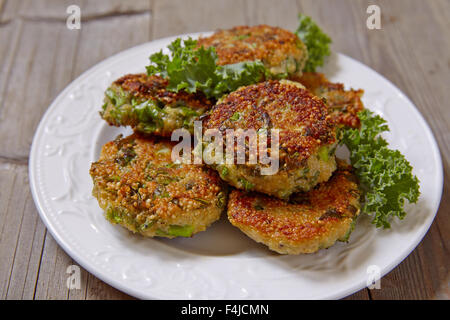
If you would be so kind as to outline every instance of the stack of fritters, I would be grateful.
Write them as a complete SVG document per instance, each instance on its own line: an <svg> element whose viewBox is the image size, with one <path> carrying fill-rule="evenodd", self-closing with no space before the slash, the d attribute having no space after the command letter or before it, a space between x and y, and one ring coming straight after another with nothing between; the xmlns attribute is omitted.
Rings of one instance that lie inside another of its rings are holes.
<svg viewBox="0 0 450 320"><path fill-rule="evenodd" d="M266 245L272 250L285 254L310 253L348 239L360 210L358 186L351 167L334 156L338 141L338 127L343 126L359 127L357 112L363 108L361 101L362 90L345 91L342 85L330 83L323 75L316 73L301 74L307 55L306 47L296 35L285 30L264 25L253 27L236 27L199 40L199 46L216 46L220 65L258 59L264 63L272 75L282 74L291 80L269 80L238 89L215 102L207 99L201 94L175 93L167 91L167 79L141 74L124 76L113 83L105 94L105 103L100 114L111 125L130 125L136 133L126 138L120 137L104 146L99 160L92 164L90 172L94 182L94 195L105 212L108 220L146 236L187 237L204 230L220 217L221 212L227 207L229 221L253 239ZM279 133L279 169L272 176L260 173L265 164L258 163L197 165L172 163L171 155L174 144L167 139L175 129L184 128L192 132L194 120L202 120L204 132L209 129L219 130L224 136L227 129L254 129L259 134L269 135L276 128Z"/></svg>

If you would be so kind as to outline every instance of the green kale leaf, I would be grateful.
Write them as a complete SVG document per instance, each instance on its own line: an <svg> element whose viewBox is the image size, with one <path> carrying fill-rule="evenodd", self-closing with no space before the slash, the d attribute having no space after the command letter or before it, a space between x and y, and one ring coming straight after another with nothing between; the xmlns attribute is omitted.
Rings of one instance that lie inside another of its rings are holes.
<svg viewBox="0 0 450 320"><path fill-rule="evenodd" d="M161 51L150 56L150 65L146 67L148 75L152 75L157 74L169 80L168 90L177 92L181 90L191 93L199 91L203 92L208 98L219 98L224 95L235 90L241 86L249 85L257 82L263 79L266 71L261 61L247 61L229 65L221 66L217 65L218 58L214 47L205 48L203 47L197 48L197 41L190 38L186 40L182 40L178 38L169 45L170 55L165 54Z"/></svg>
<svg viewBox="0 0 450 320"><path fill-rule="evenodd" d="M389 149L387 141L378 134L389 130L384 119L368 110L364 110L358 113L361 122L361 130L349 128L344 130L341 142L347 146L350 152L350 159L355 170L364 194L364 204L363 211L373 216L372 222L377 227L390 228L391 217L396 216L402 220L405 216L404 205L405 199L412 203L417 203L420 194L418 178L412 174L412 166L398 150Z"/></svg>
<svg viewBox="0 0 450 320"><path fill-rule="evenodd" d="M315 72L316 68L323 65L325 57L330 55L331 52L330 49L331 38L321 30L315 22L309 17L299 13L299 26L296 31L297 36L301 39L306 46L308 51L308 59L304 68L303 71L308 72Z"/></svg>

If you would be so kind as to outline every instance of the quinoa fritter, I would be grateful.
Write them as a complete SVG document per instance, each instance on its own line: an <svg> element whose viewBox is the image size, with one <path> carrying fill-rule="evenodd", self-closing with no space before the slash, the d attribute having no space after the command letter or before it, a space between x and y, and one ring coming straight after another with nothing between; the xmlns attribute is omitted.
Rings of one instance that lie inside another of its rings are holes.
<svg viewBox="0 0 450 320"><path fill-rule="evenodd" d="M221 178L238 188L243 189L257 191L285 199L295 192L308 191L318 183L328 180L336 167L334 154L336 146L336 126L328 114L328 110L322 100L312 95L299 83L285 80L272 80L244 87L221 99L211 111L204 116L203 127L205 131L209 129L218 129L225 138L227 129L241 130L254 129L259 137L261 132L268 132L272 129L279 129L279 170L273 175L261 175L261 169L263 165L259 162L255 165L248 162L244 164L215 164L211 165L220 172Z"/></svg>
<svg viewBox="0 0 450 320"><path fill-rule="evenodd" d="M343 83L331 83L322 73L308 72L310 73L305 73L300 77L290 77L291 80L299 82L303 85L312 93L317 96L325 99L325 103L329 107L331 116L340 125L359 129L360 121L357 113L363 110L364 108L361 98L364 92L362 89L354 90L355 89L345 90Z"/></svg>
<svg viewBox="0 0 450 320"><path fill-rule="evenodd" d="M192 132L194 120L201 115L207 110L211 108L212 104L202 93L192 94L182 91L176 93L167 90L168 81L158 76L148 76L145 74L128 74L113 82L111 86L106 90L104 104L100 113L101 117L111 125L118 126L125 126L130 125L137 132L148 134L153 134L163 136L170 136L174 129L185 128Z"/></svg>
<svg viewBox="0 0 450 320"><path fill-rule="evenodd" d="M232 64L247 61L261 60L265 66L274 77L285 75L301 75L308 56L306 47L296 34L280 28L265 25L251 26L240 26L227 30L219 30L209 37L198 39L198 46L211 47L215 47L219 59L217 64L222 65Z"/></svg>
<svg viewBox="0 0 450 320"><path fill-rule="evenodd" d="M174 143L156 138L144 138L136 134L125 138L119 137L103 146L100 159L92 164L90 171L94 184L93 194L97 199L101 208L105 210L105 217L114 224L120 224L131 231L148 237L159 236L171 238L178 236L188 237L198 232L203 231L212 223L218 220L226 204L226 191L222 182L216 172L202 165L175 164L171 160L171 151Z"/></svg>
<svg viewBox="0 0 450 320"><path fill-rule="evenodd" d="M300 193L293 196L289 202L284 201L257 193L247 193L236 189L231 192L228 207L228 217L230 222L254 240L267 246L272 250L282 254L289 254L312 253L320 249L330 247L337 241L347 241L354 226L356 219L360 212L360 194L356 180L351 167L338 160L338 169L329 181L323 183L307 193Z"/></svg>

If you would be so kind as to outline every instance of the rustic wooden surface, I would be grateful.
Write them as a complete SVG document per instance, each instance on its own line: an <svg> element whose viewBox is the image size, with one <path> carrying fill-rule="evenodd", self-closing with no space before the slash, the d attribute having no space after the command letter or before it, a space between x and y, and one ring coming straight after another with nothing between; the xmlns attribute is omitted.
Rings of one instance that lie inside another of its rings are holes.
<svg viewBox="0 0 450 320"><path fill-rule="evenodd" d="M348 299L449 299L450 180L450 113L448 104L450 100L450 0L421 1L417 0L377 1L381 8L382 30L367 30L366 25L366 7L374 1L330 0L291 1L253 0L180 0L103 1L85 0L36 0L30 1L0 0L0 280L0 299L132 299L82 269L81 289L68 290L66 286L68 265L77 264L59 247L40 220L29 191L28 180L28 156L33 134L43 113L60 91L85 70L111 55L125 49L150 40L177 34L231 27L235 25L267 23L294 30L297 24L296 15L301 11L313 17L334 40L333 49L356 58L387 77L412 99L430 125L439 144L445 171L444 192L439 212L427 235L410 256L381 280L381 290L362 290ZM73 3L79 5L82 13L81 30L67 30L66 25L66 8Z"/></svg>

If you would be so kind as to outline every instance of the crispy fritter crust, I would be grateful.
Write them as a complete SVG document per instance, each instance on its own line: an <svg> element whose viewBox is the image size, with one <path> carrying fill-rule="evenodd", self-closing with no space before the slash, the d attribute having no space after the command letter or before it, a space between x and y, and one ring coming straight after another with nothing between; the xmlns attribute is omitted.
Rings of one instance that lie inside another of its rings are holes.
<svg viewBox="0 0 450 320"><path fill-rule="evenodd" d="M307 59L307 51L305 46L298 36L291 32L280 28L265 25L251 26L238 26L228 30L219 30L209 37L198 39L198 47L202 46L206 47L215 46L219 59L218 64L223 65L236 63L246 61L261 60L269 70L273 68L280 68L286 60L290 58L294 59L297 66L290 73L296 73L300 74ZM273 73L281 73L286 70L281 70L282 71Z"/></svg>
<svg viewBox="0 0 450 320"><path fill-rule="evenodd" d="M235 190L231 191L228 207L228 217L231 223L257 242L263 243L271 249L282 254L289 254L312 253L322 248L327 248L331 246L338 240L347 241L354 224L354 222L360 211L360 205L359 201L360 195L356 178L352 172L352 168L339 160L339 167L330 180L321 184L311 191L294 195L289 203L284 201L257 193L251 193Z"/></svg>
<svg viewBox="0 0 450 320"><path fill-rule="evenodd" d="M106 211L106 216L111 222L120 224L132 231L150 237L156 235L170 237L175 237L170 232L171 227L187 227L193 234L205 230L210 224L218 219L226 204L226 191L223 183L214 171L202 165L173 164L171 160L171 151L174 143L156 138L145 138L135 134L125 138L119 137L115 140L104 145L99 160L92 164L90 171L94 184L93 194L98 200L100 207Z"/></svg>
<svg viewBox="0 0 450 320"><path fill-rule="evenodd" d="M261 129L280 129L280 161L287 163L290 157L293 163L299 163L316 153L321 146L330 145L336 142L335 123L328 114L328 109L321 99L316 97L294 82L283 80L271 80L241 88L231 93L219 101L209 114L205 116L203 121L204 129L219 129L222 133L227 129L253 129L257 131ZM235 120L231 119L237 112L239 119Z"/></svg>
<svg viewBox="0 0 450 320"><path fill-rule="evenodd" d="M357 115L358 112L363 110L364 108L361 98L364 92L362 89L354 90L355 89L345 90L343 83L332 83L321 73L310 72L312 73L305 73L300 77L291 77L290 79L301 83L316 96L326 99L326 104L330 109L330 113L333 119L340 125L359 129L360 123L359 117Z"/></svg>
<svg viewBox="0 0 450 320"><path fill-rule="evenodd" d="M167 90L168 80L167 80L155 75L149 76L145 74L127 74L113 82L113 84L119 86L124 90L136 97L144 99L157 99L167 105L175 105L176 103L183 102L188 106L194 109L212 108L212 102L206 98L203 94L199 93L191 94L184 91L174 92Z"/></svg>

